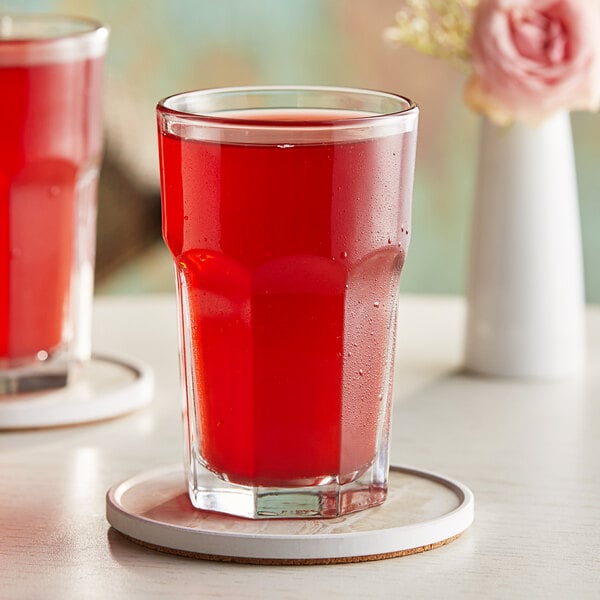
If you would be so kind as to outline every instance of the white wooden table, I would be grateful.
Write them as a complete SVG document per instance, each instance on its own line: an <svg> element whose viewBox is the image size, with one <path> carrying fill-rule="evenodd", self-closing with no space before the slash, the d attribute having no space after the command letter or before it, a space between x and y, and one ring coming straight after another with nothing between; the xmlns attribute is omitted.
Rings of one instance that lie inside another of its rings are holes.
<svg viewBox="0 0 600 600"><path fill-rule="evenodd" d="M24 599L283 598L600 598L600 307L588 308L589 367L584 379L551 384L479 379L459 374L465 305L459 298L404 297L401 304L392 461L443 473L468 485L476 495L475 523L459 540L427 553L372 563L307 567L264 567L208 562L162 554L137 546L110 529L105 519L105 492L111 485L149 468L179 462L183 455L178 392L175 302L171 296L149 296L141 298L100 297L95 306L94 346L97 350L134 355L154 367L157 382L156 397L151 407L113 421L63 429L0 433L0 599Z"/></svg>

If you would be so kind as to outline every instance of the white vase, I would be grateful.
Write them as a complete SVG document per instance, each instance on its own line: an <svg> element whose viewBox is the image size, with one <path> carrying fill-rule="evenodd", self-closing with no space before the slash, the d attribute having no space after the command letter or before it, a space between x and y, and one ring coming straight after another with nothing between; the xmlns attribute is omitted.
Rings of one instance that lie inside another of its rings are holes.
<svg viewBox="0 0 600 600"><path fill-rule="evenodd" d="M471 242L465 362L467 370L482 374L511 377L552 378L574 375L582 371L585 359L585 309L581 239L575 167L569 113L563 112L534 127L518 123L508 128L499 128L485 119L482 126Z"/></svg>

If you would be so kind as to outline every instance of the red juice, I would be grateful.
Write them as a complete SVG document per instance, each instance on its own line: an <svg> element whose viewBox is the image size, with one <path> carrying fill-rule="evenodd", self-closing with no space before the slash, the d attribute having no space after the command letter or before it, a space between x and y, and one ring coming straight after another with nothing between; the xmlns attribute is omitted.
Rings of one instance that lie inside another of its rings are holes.
<svg viewBox="0 0 600 600"><path fill-rule="evenodd" d="M13 42L22 45L23 61L17 60L12 64L0 60L0 114L4 115L0 137L0 364L10 368L35 358L39 353L50 355L63 344L69 306L77 240L76 229L82 218L80 200L93 194L101 148L101 111L102 57L29 64L26 47L34 41Z"/></svg>
<svg viewBox="0 0 600 600"><path fill-rule="evenodd" d="M415 131L378 136L371 139L289 144L242 144L186 139L160 130L164 238L175 259L179 290L184 301L182 353L192 367L185 369L188 421L199 425L191 437L198 440L202 463L233 482L251 485L313 485L334 477L349 480L370 466L385 417L382 398L389 398L397 285L408 244ZM344 111L260 111L260 119L332 120L357 116Z"/></svg>

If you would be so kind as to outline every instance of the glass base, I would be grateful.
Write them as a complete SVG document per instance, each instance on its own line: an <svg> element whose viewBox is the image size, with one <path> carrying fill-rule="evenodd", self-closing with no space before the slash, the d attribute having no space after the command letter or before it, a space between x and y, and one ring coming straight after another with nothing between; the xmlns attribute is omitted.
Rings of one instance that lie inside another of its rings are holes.
<svg viewBox="0 0 600 600"><path fill-rule="evenodd" d="M387 487L381 484L373 484L375 479L372 467L362 472L356 479L342 484L334 478L323 484L300 487L274 487L241 485L225 481L216 474L197 463L191 474L189 485L189 494L192 504L195 508L254 519L271 518L332 518L366 509L382 504L387 497Z"/></svg>
<svg viewBox="0 0 600 600"><path fill-rule="evenodd" d="M63 359L59 359L46 362L39 361L15 368L5 369L0 368L0 395L7 394L25 394L53 390L65 387L68 384L71 370L68 363Z"/></svg>

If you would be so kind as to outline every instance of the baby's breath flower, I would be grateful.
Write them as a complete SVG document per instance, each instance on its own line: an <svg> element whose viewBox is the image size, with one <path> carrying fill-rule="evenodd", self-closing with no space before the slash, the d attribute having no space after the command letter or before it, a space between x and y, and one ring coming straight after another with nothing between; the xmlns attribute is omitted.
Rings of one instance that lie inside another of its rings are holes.
<svg viewBox="0 0 600 600"><path fill-rule="evenodd" d="M470 59L469 44L472 28L474 11L480 0L404 0L403 5L395 16L396 25L386 29L383 36L390 42L408 45L421 53L448 60L464 68Z"/></svg>

